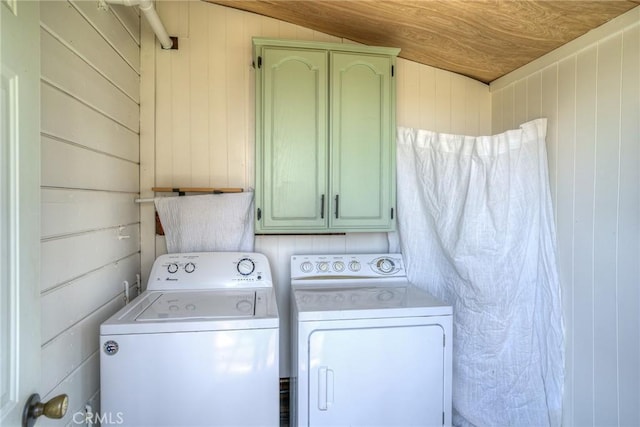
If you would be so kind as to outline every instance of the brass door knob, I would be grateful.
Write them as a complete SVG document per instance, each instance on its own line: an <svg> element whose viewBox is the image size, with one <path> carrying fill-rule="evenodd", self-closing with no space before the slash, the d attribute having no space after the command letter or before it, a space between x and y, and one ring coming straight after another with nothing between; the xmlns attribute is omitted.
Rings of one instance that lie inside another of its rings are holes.
<svg viewBox="0 0 640 427"><path fill-rule="evenodd" d="M22 427L33 427L38 417L42 415L48 418L57 419L64 417L68 407L68 396L64 394L56 396L45 403L41 403L39 394L32 394L28 400L23 410Z"/></svg>

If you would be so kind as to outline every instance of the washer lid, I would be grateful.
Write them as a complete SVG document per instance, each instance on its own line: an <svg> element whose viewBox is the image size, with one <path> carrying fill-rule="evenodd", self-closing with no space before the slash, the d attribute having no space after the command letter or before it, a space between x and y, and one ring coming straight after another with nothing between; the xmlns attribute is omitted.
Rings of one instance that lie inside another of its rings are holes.
<svg viewBox="0 0 640 427"><path fill-rule="evenodd" d="M100 335L186 332L224 330L242 330L272 328L279 328L279 317L274 288L256 288L252 289L197 291L146 291L101 324Z"/></svg>
<svg viewBox="0 0 640 427"><path fill-rule="evenodd" d="M245 290L241 291L207 292L182 292L164 293L134 319L138 322L207 319L253 317L255 313L255 306L256 294L255 290Z"/></svg>

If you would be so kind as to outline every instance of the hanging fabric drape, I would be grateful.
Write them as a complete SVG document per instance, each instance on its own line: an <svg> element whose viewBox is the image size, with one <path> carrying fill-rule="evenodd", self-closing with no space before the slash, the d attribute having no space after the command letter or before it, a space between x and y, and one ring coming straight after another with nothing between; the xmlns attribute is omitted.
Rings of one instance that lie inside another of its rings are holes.
<svg viewBox="0 0 640 427"><path fill-rule="evenodd" d="M168 253L227 251L254 251L253 191L252 192L232 193L176 197L160 197L155 199L155 206L164 230Z"/></svg>
<svg viewBox="0 0 640 427"><path fill-rule="evenodd" d="M519 129L488 137L474 137L440 134L423 130L399 128L397 136L397 166L398 232L389 234L391 252L399 250L403 253L409 277L414 283L453 305L454 311L453 420L455 425L496 426L558 426L561 422L564 356L562 318L555 250L555 231L552 214L545 145L546 118L524 123Z"/></svg>

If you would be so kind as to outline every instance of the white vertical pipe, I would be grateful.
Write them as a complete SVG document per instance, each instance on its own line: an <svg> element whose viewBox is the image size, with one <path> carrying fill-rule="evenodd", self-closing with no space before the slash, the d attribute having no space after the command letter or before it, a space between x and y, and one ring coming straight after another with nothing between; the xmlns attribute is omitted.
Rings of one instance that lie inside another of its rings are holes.
<svg viewBox="0 0 640 427"><path fill-rule="evenodd" d="M124 282L123 280L124 292L124 299L125 305L129 304L130 300L130 287L129 282L125 280Z"/></svg>
<svg viewBox="0 0 640 427"><path fill-rule="evenodd" d="M144 14L150 25L157 37L160 42L163 49L171 49L173 45L173 41L171 40L154 7L152 0L141 0L139 7Z"/></svg>
<svg viewBox="0 0 640 427"><path fill-rule="evenodd" d="M107 3L118 4L129 6L139 5L138 6L145 16L156 36L160 42L163 49L172 49L173 43L159 17L156 10L155 11L153 0L106 0Z"/></svg>

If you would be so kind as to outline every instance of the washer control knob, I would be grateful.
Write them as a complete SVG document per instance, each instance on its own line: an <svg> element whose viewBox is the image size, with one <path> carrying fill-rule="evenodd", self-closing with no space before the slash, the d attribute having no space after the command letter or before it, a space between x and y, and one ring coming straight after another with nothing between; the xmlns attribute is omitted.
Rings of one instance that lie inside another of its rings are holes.
<svg viewBox="0 0 640 427"><path fill-rule="evenodd" d="M172 263L168 265L167 270L170 274L173 274L177 272L179 268L178 264L176 263Z"/></svg>
<svg viewBox="0 0 640 427"><path fill-rule="evenodd" d="M313 264L307 260L300 265L300 270L305 273L308 273L312 271L313 269Z"/></svg>
<svg viewBox="0 0 640 427"><path fill-rule="evenodd" d="M325 272L329 271L329 263L324 261L318 263L318 270L321 272Z"/></svg>
<svg viewBox="0 0 640 427"><path fill-rule="evenodd" d="M333 270L336 272L340 272L344 271L345 267L345 266L344 262L340 261L337 261L333 263Z"/></svg>
<svg viewBox="0 0 640 427"><path fill-rule="evenodd" d="M238 262L237 266L237 270L241 275L246 276L247 276L254 272L255 268L255 264L251 259L247 258L243 258Z"/></svg>
<svg viewBox="0 0 640 427"><path fill-rule="evenodd" d="M395 269L395 264L392 259L385 258L381 258L376 262L376 266L379 271L384 274L388 274L392 273Z"/></svg>
<svg viewBox="0 0 640 427"><path fill-rule="evenodd" d="M348 266L350 271L355 272L359 271L361 267L359 261L355 260L352 261L351 260Z"/></svg>
<svg viewBox="0 0 640 427"><path fill-rule="evenodd" d="M184 268L186 273L190 273L194 272L196 268L195 264L191 262L187 263Z"/></svg>

